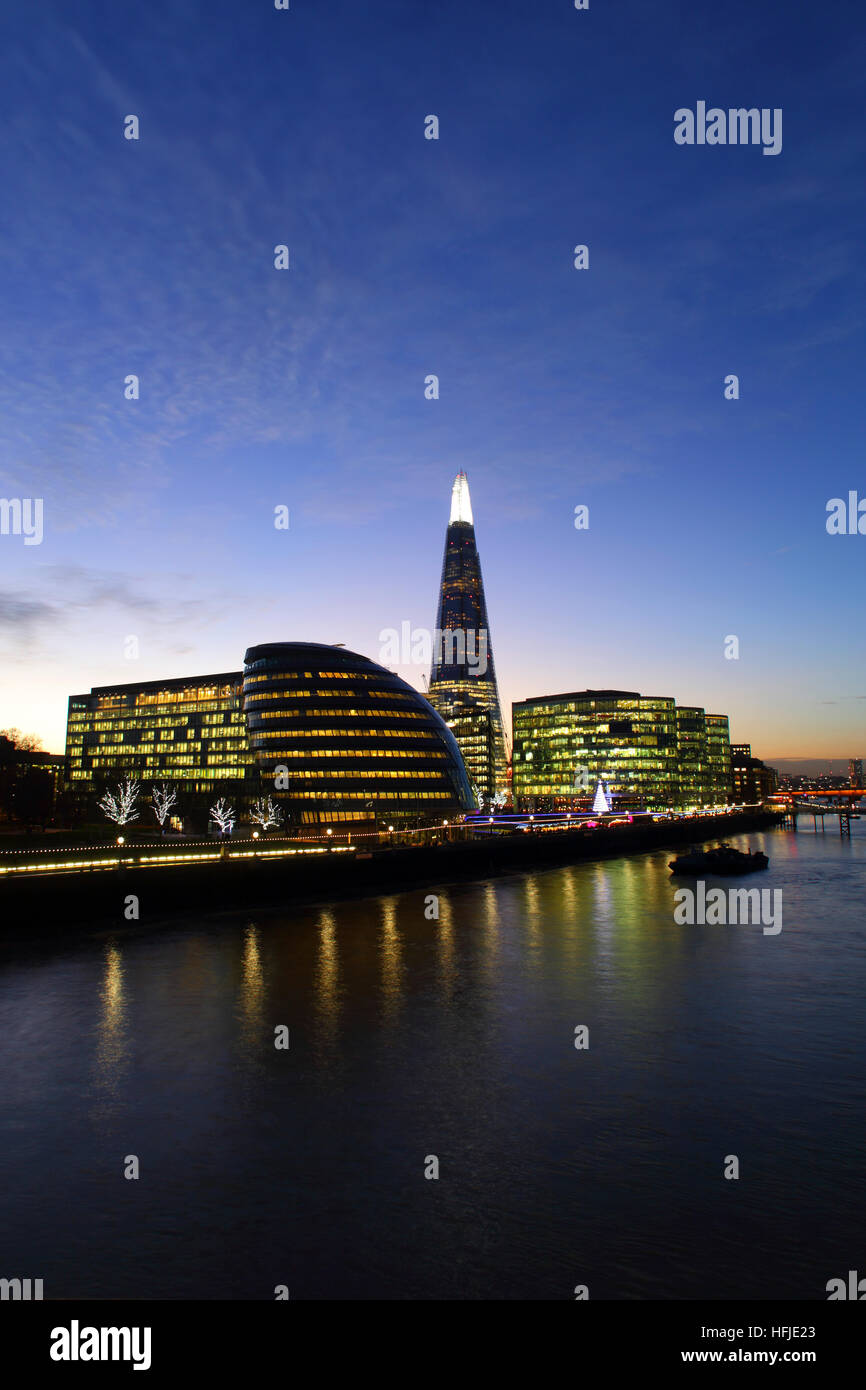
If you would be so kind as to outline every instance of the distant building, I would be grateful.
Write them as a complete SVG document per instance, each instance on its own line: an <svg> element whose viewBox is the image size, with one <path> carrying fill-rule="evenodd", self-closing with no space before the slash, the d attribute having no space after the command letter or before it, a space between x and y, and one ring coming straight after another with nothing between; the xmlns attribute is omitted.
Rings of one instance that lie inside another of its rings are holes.
<svg viewBox="0 0 866 1390"><path fill-rule="evenodd" d="M455 478L444 552L428 699L452 730L462 753L470 782L482 803L506 790L506 747L482 576L466 474L462 472Z"/></svg>
<svg viewBox="0 0 866 1390"><path fill-rule="evenodd" d="M728 804L730 799L728 725L726 716L710 715L695 707L678 707L671 697L647 697L628 690L587 690L517 702L513 707L513 795L517 810L562 810L586 808L600 778L613 796L613 809L641 809L686 808Z"/></svg>
<svg viewBox="0 0 866 1390"><path fill-rule="evenodd" d="M46 824L51 819L62 786L65 763L63 755L52 754L39 749L22 748L4 735L0 734L0 819L26 824Z"/></svg>
<svg viewBox="0 0 866 1390"><path fill-rule="evenodd" d="M862 759L852 758L848 762L848 784L850 788L857 789L863 789L863 766Z"/></svg>
<svg viewBox="0 0 866 1390"><path fill-rule="evenodd" d="M759 804L774 794L778 788L778 774L776 769L767 766L759 759L752 756L750 744L732 744L731 749L734 804L752 805Z"/></svg>

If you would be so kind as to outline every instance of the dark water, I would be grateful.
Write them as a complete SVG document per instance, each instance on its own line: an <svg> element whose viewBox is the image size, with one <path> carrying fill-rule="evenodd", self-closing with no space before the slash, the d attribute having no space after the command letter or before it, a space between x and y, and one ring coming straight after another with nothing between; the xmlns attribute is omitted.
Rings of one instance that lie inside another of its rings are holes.
<svg viewBox="0 0 866 1390"><path fill-rule="evenodd" d="M866 971L866 820L849 843L827 834L776 832L739 841L768 849L772 868L751 882L783 889L784 929L775 937L754 926L676 926L666 852L442 890L438 922L424 917L425 891L256 919L224 915L68 941L28 942L14 923L0 973L2 1144L0 1151L0 1277L43 1277L46 1297L270 1299L279 1283L295 1298L571 1299L579 1283L595 1298L825 1298L826 1280L866 1266L866 1064L863 1057ZM274 1027L290 1028L290 1050L274 1050ZM140 1159L139 1181L123 1179L124 1157ZM739 1156L740 1180L723 1178L726 1155ZM589 1026L589 1050L574 1049L574 1029ZM439 1157L439 1181L423 1176L428 1155Z"/></svg>

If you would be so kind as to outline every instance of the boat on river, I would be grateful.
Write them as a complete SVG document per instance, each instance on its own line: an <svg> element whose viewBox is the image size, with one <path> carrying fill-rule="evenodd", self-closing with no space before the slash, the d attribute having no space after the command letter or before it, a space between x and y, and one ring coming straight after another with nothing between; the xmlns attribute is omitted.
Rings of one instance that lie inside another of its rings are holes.
<svg viewBox="0 0 866 1390"><path fill-rule="evenodd" d="M767 855L760 851L754 852L743 852L725 843L707 850L691 849L685 854L669 862L670 871L675 874L710 874L727 876L748 873L767 868L769 863Z"/></svg>

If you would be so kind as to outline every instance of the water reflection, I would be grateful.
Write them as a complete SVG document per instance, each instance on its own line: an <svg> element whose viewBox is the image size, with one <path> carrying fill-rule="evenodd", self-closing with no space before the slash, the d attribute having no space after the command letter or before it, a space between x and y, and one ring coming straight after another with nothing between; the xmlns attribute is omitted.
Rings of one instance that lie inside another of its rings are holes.
<svg viewBox="0 0 866 1390"><path fill-rule="evenodd" d="M526 964L536 972L540 964L541 926L541 897L538 879L535 875L529 875L524 882L522 896L523 900L525 937L526 945Z"/></svg>
<svg viewBox="0 0 866 1390"><path fill-rule="evenodd" d="M337 926L335 917L329 909L320 911L316 925L317 939L317 952L314 976L314 991L318 1014L318 1031L320 1040L330 1046L334 1044L338 1031L340 1006L338 992L338 977Z"/></svg>
<svg viewBox="0 0 866 1390"><path fill-rule="evenodd" d="M481 906L483 927L482 931L483 963L489 977L493 974L496 968L499 945L500 926L499 909L496 888L491 882L484 886Z"/></svg>
<svg viewBox="0 0 866 1390"><path fill-rule="evenodd" d="M447 893L440 893L438 897L439 916L437 937L438 941L437 955L443 996L449 1001L453 995L457 976L455 961L455 932L451 901Z"/></svg>
<svg viewBox="0 0 866 1390"><path fill-rule="evenodd" d="M238 1007L240 1019L239 1047L245 1061L251 1065L263 1066L263 1050L267 1043L264 1033L264 981L261 957L259 928L254 924L248 924L244 930L241 960L241 974Z"/></svg>
<svg viewBox="0 0 866 1390"><path fill-rule="evenodd" d="M401 940L397 922L397 897L390 897L381 900L382 923L382 943L381 947L382 969L383 1012L386 1020L392 1021L397 1015L401 1001L402 979Z"/></svg>
<svg viewBox="0 0 866 1390"><path fill-rule="evenodd" d="M94 1058L94 1095L93 1118L96 1124L107 1122L117 1110L121 1086L128 1069L130 1050L127 1027L124 973L121 953L115 942L109 942L105 949L105 956L99 993L100 1009L97 1025L97 1045Z"/></svg>

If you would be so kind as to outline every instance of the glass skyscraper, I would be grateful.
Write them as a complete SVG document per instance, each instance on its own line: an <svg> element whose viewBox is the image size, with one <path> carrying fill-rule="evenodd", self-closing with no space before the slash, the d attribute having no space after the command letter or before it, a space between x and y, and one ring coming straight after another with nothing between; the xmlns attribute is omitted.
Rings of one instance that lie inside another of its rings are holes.
<svg viewBox="0 0 866 1390"><path fill-rule="evenodd" d="M506 789L506 753L503 726L485 598L467 478L461 470L453 484L450 517L446 535L428 700L451 728L464 759L469 778L480 800L485 803Z"/></svg>

